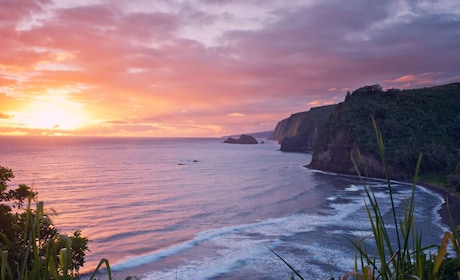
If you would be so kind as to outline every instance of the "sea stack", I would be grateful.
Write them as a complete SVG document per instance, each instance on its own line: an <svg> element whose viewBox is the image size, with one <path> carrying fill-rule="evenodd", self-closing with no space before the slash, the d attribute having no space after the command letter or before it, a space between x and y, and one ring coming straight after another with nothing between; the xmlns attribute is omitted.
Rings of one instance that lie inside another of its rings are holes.
<svg viewBox="0 0 460 280"><path fill-rule="evenodd" d="M227 138L223 143L236 144L258 144L258 142L253 136L244 134L240 136L239 139L235 139L231 137Z"/></svg>

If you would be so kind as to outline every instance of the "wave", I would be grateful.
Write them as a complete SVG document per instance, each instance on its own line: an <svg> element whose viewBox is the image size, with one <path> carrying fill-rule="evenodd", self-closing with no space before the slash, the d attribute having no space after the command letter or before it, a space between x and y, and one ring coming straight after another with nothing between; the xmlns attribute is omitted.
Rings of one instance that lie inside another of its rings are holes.
<svg viewBox="0 0 460 280"><path fill-rule="evenodd" d="M345 235L349 239L369 237L372 233L367 222L367 214L365 210L363 187L355 184L350 184L341 192L327 198L327 207L315 214L307 213L298 213L284 217L267 219L252 223L242 224L206 230L198 233L190 240L159 250L142 255L125 258L112 266L112 270L117 271L132 269L141 266L148 265L149 272L144 275L145 279L171 279L175 274L184 279L212 279L231 272L233 277L236 270L240 271L241 275L251 275L255 273L268 273L273 280L273 275L283 270L283 265L269 250L267 246L273 249L279 249L283 251L284 256L290 257L290 262L295 264L302 258L303 263L298 263L299 267L304 267L308 265L308 270L315 277L329 276L332 268L325 268L329 265L334 267L334 272L346 272L348 266L353 264L353 251L350 246L345 246ZM372 185L375 190L376 198L383 203L379 204L384 214L390 210L388 199L388 193L385 189L386 185L378 182ZM411 188L399 188L393 195L397 206L402 204ZM419 188L428 195L425 199L431 200L434 195L439 198L438 194ZM163 265L162 261L173 257L174 266ZM434 209L432 215L434 223L439 223L439 214ZM343 236L344 241L337 241L337 236ZM181 255L186 255L187 259L181 259ZM337 244L329 244L325 246L324 242ZM245 271L250 267L253 271ZM441 205L442 199L436 205ZM279 278L287 277L283 274ZM258 263L262 268L257 272L259 268ZM425 213L419 213L421 217ZM308 264L304 260L308 258ZM322 258L333 258L326 260Z"/></svg>
<svg viewBox="0 0 460 280"><path fill-rule="evenodd" d="M156 251L143 255L126 258L117 263L112 266L112 270L117 271L131 268L145 264L154 262L166 257L174 255L180 252L197 246L205 242L212 240L217 242L219 238L230 235L235 232L247 231L251 233L251 229L258 228L258 231L270 225L289 224L290 221L295 221L299 215L294 215L294 216L276 219L270 219L256 223L232 226L208 230L198 233L195 238L185 242L171 246L162 250ZM269 235L274 233L264 229L264 232ZM257 232L261 235L260 231Z"/></svg>
<svg viewBox="0 0 460 280"><path fill-rule="evenodd" d="M285 240L300 234L315 233L321 228L338 226L350 215L357 210L348 204L344 205L338 204L330 206L334 209L324 215L299 213L285 217L267 219L258 222L212 229L200 232L192 239L161 250L138 256L133 256L122 260L112 266L112 270L119 271L133 268L147 264L151 265L168 257L173 257L187 251L198 251L196 259L170 269L161 268L146 275L146 279L162 279L175 273L179 274L181 278L186 278L192 274L194 279L207 279L233 270L238 267L244 266L248 262L278 262L277 258L270 252L267 246L274 249L286 243ZM198 247L213 247L216 253L201 258ZM322 245L314 243L308 246L308 250L313 252L321 249ZM352 257L351 253L348 258Z"/></svg>

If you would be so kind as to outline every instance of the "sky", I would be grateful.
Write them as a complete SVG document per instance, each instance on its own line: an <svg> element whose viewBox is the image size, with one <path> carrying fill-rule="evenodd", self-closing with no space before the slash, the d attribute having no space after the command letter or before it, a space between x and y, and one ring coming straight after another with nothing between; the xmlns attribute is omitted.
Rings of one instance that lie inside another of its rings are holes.
<svg viewBox="0 0 460 280"><path fill-rule="evenodd" d="M380 1L358 0L135 0L36 0L32 1L0 0L0 135L71 135L165 137L212 137L273 130L278 122L293 113L306 111L313 107L342 102L347 92L368 85L380 84L384 88L415 88L460 82L460 0L396 0Z"/></svg>

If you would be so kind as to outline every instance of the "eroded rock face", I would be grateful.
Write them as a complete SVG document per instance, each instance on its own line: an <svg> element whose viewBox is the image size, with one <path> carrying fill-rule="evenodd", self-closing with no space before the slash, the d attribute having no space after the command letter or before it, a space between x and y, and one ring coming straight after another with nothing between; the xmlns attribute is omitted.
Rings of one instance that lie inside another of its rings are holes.
<svg viewBox="0 0 460 280"><path fill-rule="evenodd" d="M253 136L244 134L240 136L239 139L235 139L231 137L230 137L224 141L224 143L235 144L258 144L258 142Z"/></svg>
<svg viewBox="0 0 460 280"><path fill-rule="evenodd" d="M348 135L345 131L340 131L332 141L323 149L314 153L312 157L312 160L308 167L314 169L323 170L327 170L332 172L341 173L352 173L356 174L353 164L350 160L350 154L353 148L350 143Z"/></svg>
<svg viewBox="0 0 460 280"><path fill-rule="evenodd" d="M316 126L312 131L304 132L300 132L293 136L289 137L285 137L280 143L281 144L280 149L281 151L290 152L310 152L314 150L314 146L318 137L319 130Z"/></svg>
<svg viewBox="0 0 460 280"><path fill-rule="evenodd" d="M348 134L345 130L341 130L337 134L335 138L324 148L313 153L312 160L307 166L309 168L343 174L358 175L358 173L353 163L353 159L359 169L359 173L363 176L366 174L371 177L385 177L384 168L381 159L374 156L367 152L361 153L359 152L357 147L351 142ZM396 179L403 178L403 174L394 169L389 167L389 173L391 177Z"/></svg>
<svg viewBox="0 0 460 280"><path fill-rule="evenodd" d="M285 136L289 122L289 117L278 122L272 134L268 139L271 140L279 141L280 144L280 142Z"/></svg>
<svg viewBox="0 0 460 280"><path fill-rule="evenodd" d="M280 150L290 152L312 152L318 137L319 132L329 117L335 106L336 105L328 105L326 106L311 108L309 111L292 114L289 118L283 120L278 123L270 139L273 140L277 140L281 145Z"/></svg>

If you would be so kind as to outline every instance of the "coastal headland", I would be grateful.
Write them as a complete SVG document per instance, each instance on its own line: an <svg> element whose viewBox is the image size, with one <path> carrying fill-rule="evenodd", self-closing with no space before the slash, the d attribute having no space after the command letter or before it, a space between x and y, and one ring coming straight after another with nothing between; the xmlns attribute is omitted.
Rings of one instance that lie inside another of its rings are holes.
<svg viewBox="0 0 460 280"><path fill-rule="evenodd" d="M281 145L280 151L312 152L312 159L307 168L349 175L365 174L370 177L384 178L388 176L394 180L411 182L420 155L421 159L418 174L418 184L440 194L446 202L442 205L440 212L443 224L450 225L452 219L455 225L460 225L460 164L460 112L460 82L432 87L411 89L384 89L379 85L366 86L347 93L343 102L333 105L312 108L308 111L292 114L289 118L279 121L270 139L277 140ZM385 154L386 168L380 159L383 152ZM352 157L360 163L358 168L353 162ZM384 146L384 151L378 146L379 141Z"/></svg>

